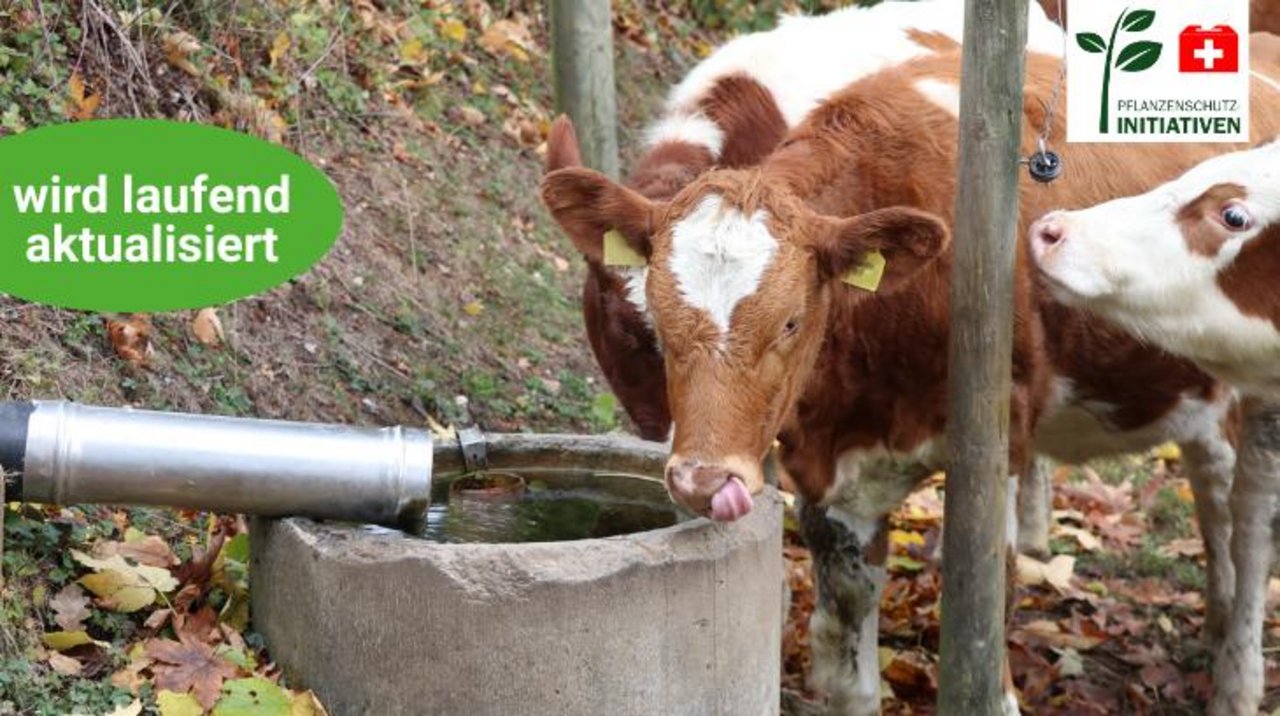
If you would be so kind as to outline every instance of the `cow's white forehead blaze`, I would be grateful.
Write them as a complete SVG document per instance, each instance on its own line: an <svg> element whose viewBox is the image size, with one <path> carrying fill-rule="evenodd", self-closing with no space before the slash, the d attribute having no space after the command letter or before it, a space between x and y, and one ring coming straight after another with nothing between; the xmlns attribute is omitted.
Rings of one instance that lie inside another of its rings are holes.
<svg viewBox="0 0 1280 716"><path fill-rule="evenodd" d="M768 230L768 214L760 209L749 216L733 206L726 206L721 196L709 195L673 227L669 268L687 305L706 311L723 335L728 333L733 311L740 301L756 292L763 276L778 249L778 241Z"/></svg>

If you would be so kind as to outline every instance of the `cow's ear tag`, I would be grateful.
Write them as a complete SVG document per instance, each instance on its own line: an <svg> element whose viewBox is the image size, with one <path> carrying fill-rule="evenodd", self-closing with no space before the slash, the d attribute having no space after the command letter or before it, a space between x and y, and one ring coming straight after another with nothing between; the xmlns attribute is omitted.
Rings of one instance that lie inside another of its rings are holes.
<svg viewBox="0 0 1280 716"><path fill-rule="evenodd" d="M878 288L883 277L886 265L886 260L880 250L876 249L867 252L863 257L860 265L848 271L842 278L843 283L874 293Z"/></svg>
<svg viewBox="0 0 1280 716"><path fill-rule="evenodd" d="M608 266L621 267L642 267L647 265L647 260L634 249L617 229L611 229L603 235L604 264Z"/></svg>

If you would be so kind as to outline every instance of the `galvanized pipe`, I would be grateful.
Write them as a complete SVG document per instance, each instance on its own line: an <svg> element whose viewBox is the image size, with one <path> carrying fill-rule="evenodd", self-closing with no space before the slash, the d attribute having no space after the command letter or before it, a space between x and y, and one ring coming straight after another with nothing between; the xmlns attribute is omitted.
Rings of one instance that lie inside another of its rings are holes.
<svg viewBox="0 0 1280 716"><path fill-rule="evenodd" d="M6 480L5 499L57 504L96 503L154 505L272 516L291 515L408 526L423 520L429 501L435 448L430 432L400 427L368 428L95 407L66 402L0 403L0 464ZM457 460L458 446L441 446L451 467Z"/></svg>

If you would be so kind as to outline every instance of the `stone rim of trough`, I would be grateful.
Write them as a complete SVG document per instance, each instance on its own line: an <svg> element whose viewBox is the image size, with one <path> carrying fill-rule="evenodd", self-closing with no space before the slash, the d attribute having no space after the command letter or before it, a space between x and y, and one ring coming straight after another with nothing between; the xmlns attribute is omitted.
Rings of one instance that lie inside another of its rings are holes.
<svg viewBox="0 0 1280 716"><path fill-rule="evenodd" d="M508 543L441 543L420 539L395 531L370 531L358 525L318 522L304 518L256 520L258 529L280 530L289 540L306 547L310 557L334 563L373 564L428 562L470 590L487 597L516 594L536 584L594 581L625 570L688 562L704 562L722 559L745 544L781 538L781 495L769 485L755 499L755 509L734 523L719 523L700 516L658 529L608 537L565 541ZM669 446L624 435L485 434L489 469L508 469L588 464L591 468L646 475L660 474L667 458ZM436 443L434 478L456 475L465 471L457 443Z"/></svg>

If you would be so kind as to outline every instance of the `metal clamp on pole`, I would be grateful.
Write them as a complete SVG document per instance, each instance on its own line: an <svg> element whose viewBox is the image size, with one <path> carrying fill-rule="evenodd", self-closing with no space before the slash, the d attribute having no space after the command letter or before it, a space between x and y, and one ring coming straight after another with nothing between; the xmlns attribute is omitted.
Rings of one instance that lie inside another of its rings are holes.
<svg viewBox="0 0 1280 716"><path fill-rule="evenodd" d="M457 430L457 436L458 444L462 455L465 473L471 473L482 471L488 468L487 439L484 433L475 425Z"/></svg>

